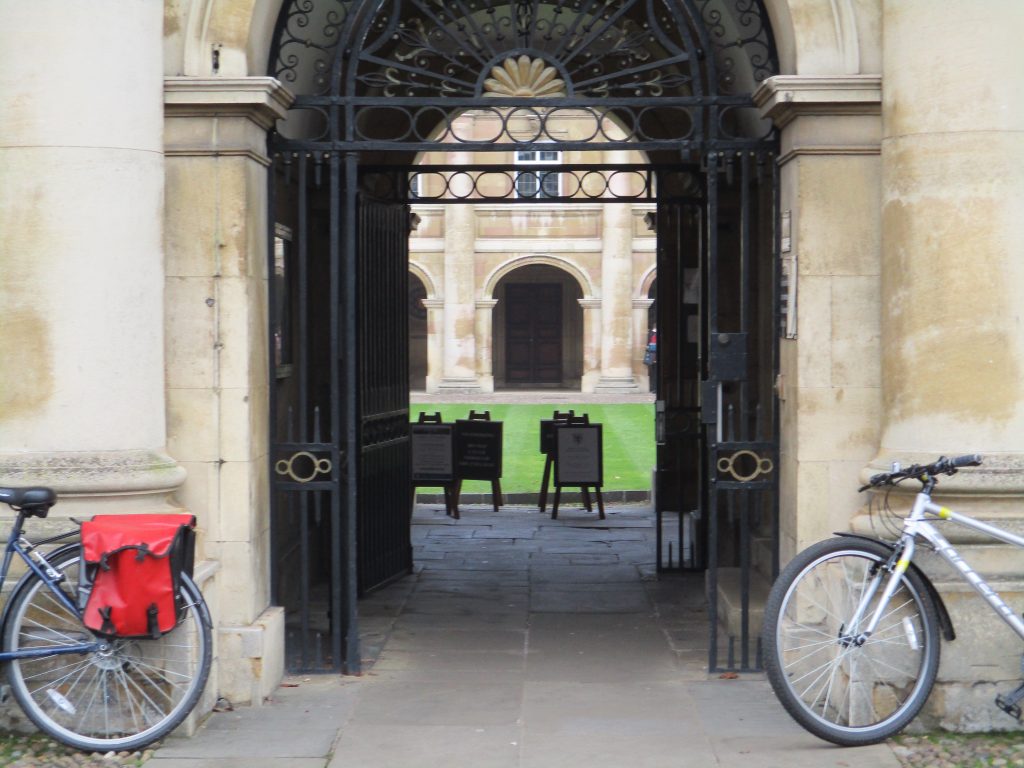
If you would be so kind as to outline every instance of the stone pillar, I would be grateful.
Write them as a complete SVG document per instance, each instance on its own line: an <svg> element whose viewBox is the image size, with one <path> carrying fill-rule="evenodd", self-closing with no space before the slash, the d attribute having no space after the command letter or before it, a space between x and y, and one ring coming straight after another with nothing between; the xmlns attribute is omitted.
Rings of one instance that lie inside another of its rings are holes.
<svg viewBox="0 0 1024 768"><path fill-rule="evenodd" d="M96 511L169 511L177 506L169 496L183 482L186 471L165 453L163 266L162 4L107 0L80 4L43 0L0 4L0 112L4 117L4 136L0 148L3 182L0 186L0 361L0 485L51 485L62 495L52 517L87 516ZM48 55L39 47L41 40L60 56Z"/></svg>
<svg viewBox="0 0 1024 768"><path fill-rule="evenodd" d="M583 311L583 372L581 380L581 392L593 392L600 377L602 325L602 301L598 298L586 298L577 300Z"/></svg>
<svg viewBox="0 0 1024 768"><path fill-rule="evenodd" d="M481 391L476 369L475 328L476 324L474 256L476 215L474 205L449 205L445 207L444 256L444 331L443 372L438 391L475 392ZM471 191L471 180L463 174L452 179L452 193L457 196L468 196ZM473 153L454 152L449 154L449 162L455 164L472 164Z"/></svg>
<svg viewBox="0 0 1024 768"><path fill-rule="evenodd" d="M639 390L633 371L632 361L633 331L631 302L633 254L633 223L632 206L627 204L605 204L603 209L601 279L602 321L600 378L595 387L596 392L635 392ZM620 174L610 179L609 188L612 193L628 194L626 174ZM629 163L629 152L605 152L607 162L612 163Z"/></svg>
<svg viewBox="0 0 1024 768"><path fill-rule="evenodd" d="M444 305L443 299L424 299L422 302L427 311L427 363L426 392L436 392L442 375L444 344L443 327Z"/></svg>
<svg viewBox="0 0 1024 768"><path fill-rule="evenodd" d="M655 301L646 297L632 300L633 314L633 347L631 355L634 375L641 378L637 380L648 381L648 392L653 384L649 380L649 369L643 364L643 360L647 345L648 333L648 317L650 308Z"/></svg>
<svg viewBox="0 0 1024 768"><path fill-rule="evenodd" d="M780 469L780 554L783 564L807 545L847 528L862 502L857 490L860 471L878 450L881 398L879 319L881 311L880 284L880 78L875 74L835 77L779 76L767 79L753 97L781 131L780 186L782 268L790 282L790 333L780 341L780 373L777 384L781 420Z"/></svg>
<svg viewBox="0 0 1024 768"><path fill-rule="evenodd" d="M493 361L492 350L493 344L492 323L494 307L498 304L496 299L486 299L476 301L476 323L475 330L476 352L477 357L476 368L482 392L494 392Z"/></svg>
<svg viewBox="0 0 1024 768"><path fill-rule="evenodd" d="M893 462L931 461L942 454L982 453L984 466L940 479L942 503L1019 532L1024 523L1024 336L1020 329L1021 297L1024 293L1024 117L1019 82L1006 74L1024 71L1024 50L1018 40L1024 25L1024 5L1014 0L947 0L939 14L928 0L888 0L883 4L884 48L882 219L882 437L879 452L865 475ZM939 682L926 710L926 723L956 730L1004 729L1018 726L991 705L996 693L1009 691L1020 680L1020 644L947 565L927 556L921 559L948 606L959 638L944 648ZM951 526L946 532L967 559L1012 606L1024 599L1020 551L1003 545L983 545L960 529Z"/></svg>
<svg viewBox="0 0 1024 768"><path fill-rule="evenodd" d="M1010 0L950 0L940 15L926 0L885 2L883 138L883 342L884 420L881 450L872 467L888 466L890 460L927 460L942 454L986 453L986 466L943 481L940 488L1009 495L1004 506L1019 509L1024 480L1024 394L1020 385L1024 363L1024 337L1017 322L1024 285L1024 217L1024 115L1019 86L1004 74L1024 69L1024 49L1014 40L1024 25L1024 4Z"/></svg>
<svg viewBox="0 0 1024 768"><path fill-rule="evenodd" d="M219 651L218 693L233 702L260 705L283 675L284 618L282 609L270 607L269 432L267 294L268 219L266 133L275 120L284 116L292 96L272 78L204 78L170 77L165 80L167 180L166 218L167 376L170 448L190 472L181 497L208 522L207 550L221 562L215 591L222 594L215 616Z"/></svg>

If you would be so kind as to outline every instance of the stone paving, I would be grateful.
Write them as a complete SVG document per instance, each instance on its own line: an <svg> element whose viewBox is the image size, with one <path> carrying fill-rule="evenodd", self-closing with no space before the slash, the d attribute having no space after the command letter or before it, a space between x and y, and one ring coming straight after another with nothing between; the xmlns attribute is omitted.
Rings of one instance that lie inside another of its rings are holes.
<svg viewBox="0 0 1024 768"><path fill-rule="evenodd" d="M705 673L707 630L702 577L654 578L653 516L647 507L612 507L605 522L577 507L565 507L555 522L532 507L505 507L496 515L487 507L466 507L459 522L445 516L442 507L420 506L413 519L416 573L360 602L360 611L368 671L361 677L318 676L290 678L266 706L213 714L193 738L171 738L147 764L147 768L438 768L569 768L672 767L896 768L900 763L886 745L845 751L820 742L795 725L776 702L762 675L723 680Z"/></svg>

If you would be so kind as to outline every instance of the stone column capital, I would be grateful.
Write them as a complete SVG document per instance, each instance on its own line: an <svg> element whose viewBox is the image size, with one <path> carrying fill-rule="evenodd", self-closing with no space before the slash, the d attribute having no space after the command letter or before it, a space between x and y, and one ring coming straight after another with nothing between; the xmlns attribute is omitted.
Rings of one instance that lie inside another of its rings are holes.
<svg viewBox="0 0 1024 768"><path fill-rule="evenodd" d="M649 298L635 298L632 303L633 309L645 310L650 308L654 304L654 300Z"/></svg>
<svg viewBox="0 0 1024 768"><path fill-rule="evenodd" d="M169 158L174 156L243 157L268 166L266 132L280 119L285 117L294 97L279 81L270 77L219 78L166 77L164 81L164 152Z"/></svg>
<svg viewBox="0 0 1024 768"><path fill-rule="evenodd" d="M495 307L498 303L498 299L482 299L476 301L475 304L476 309L491 309Z"/></svg>
<svg viewBox="0 0 1024 768"><path fill-rule="evenodd" d="M444 298L425 298L420 300L425 309L443 309L444 305Z"/></svg>
<svg viewBox="0 0 1024 768"><path fill-rule="evenodd" d="M265 130L270 129L276 120L284 118L295 96L275 78L270 77L210 78L169 76L164 79L164 93L165 115L172 117L242 117L253 121Z"/></svg>
<svg viewBox="0 0 1024 768"><path fill-rule="evenodd" d="M578 300L579 305L585 310L601 309L602 304L602 298L583 298Z"/></svg>
<svg viewBox="0 0 1024 768"><path fill-rule="evenodd" d="M770 118L781 129L798 117L805 115L879 115L881 111L881 75L848 75L836 77L814 77L794 75L779 75L768 78L754 91L753 98L763 117Z"/></svg>

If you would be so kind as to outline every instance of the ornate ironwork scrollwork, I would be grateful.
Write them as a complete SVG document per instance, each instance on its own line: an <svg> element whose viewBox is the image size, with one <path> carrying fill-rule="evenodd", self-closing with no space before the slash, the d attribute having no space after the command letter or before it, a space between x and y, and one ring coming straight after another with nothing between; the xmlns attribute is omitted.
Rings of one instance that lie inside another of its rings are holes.
<svg viewBox="0 0 1024 768"><path fill-rule="evenodd" d="M320 474L330 474L333 467L331 460L326 458L319 458L314 454L308 451L298 451L287 458L276 462L275 467L277 474L291 478L294 482L303 483L313 482ZM295 464L296 460L307 460L312 464L310 474L299 474L296 470Z"/></svg>
<svg viewBox="0 0 1024 768"><path fill-rule="evenodd" d="M759 454L752 450L746 449L741 449L727 456L719 457L716 466L720 473L729 475L738 482L750 482L763 475L771 474L774 470L774 463L771 458ZM754 461L753 470L743 475L737 468L737 461L748 457Z"/></svg>

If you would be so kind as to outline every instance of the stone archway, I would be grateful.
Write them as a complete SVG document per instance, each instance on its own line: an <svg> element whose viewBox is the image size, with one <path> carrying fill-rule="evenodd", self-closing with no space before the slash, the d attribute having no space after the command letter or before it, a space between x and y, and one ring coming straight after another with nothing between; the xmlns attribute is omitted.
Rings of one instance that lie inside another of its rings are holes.
<svg viewBox="0 0 1024 768"><path fill-rule="evenodd" d="M585 373L583 353L587 331L580 284L572 274L549 263L522 263L516 269L506 270L490 291L495 301L492 318L492 333L493 367L496 389L549 388L579 390Z"/></svg>

